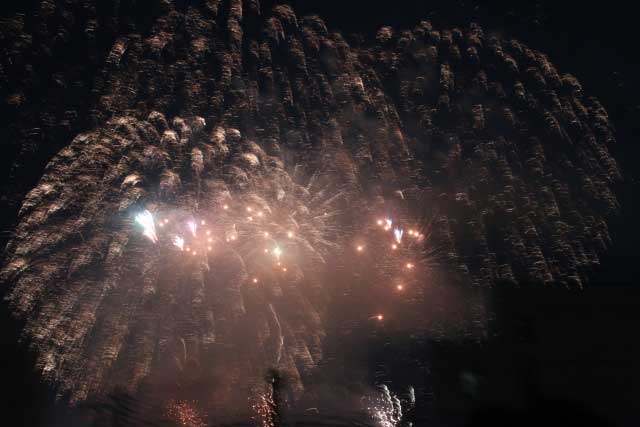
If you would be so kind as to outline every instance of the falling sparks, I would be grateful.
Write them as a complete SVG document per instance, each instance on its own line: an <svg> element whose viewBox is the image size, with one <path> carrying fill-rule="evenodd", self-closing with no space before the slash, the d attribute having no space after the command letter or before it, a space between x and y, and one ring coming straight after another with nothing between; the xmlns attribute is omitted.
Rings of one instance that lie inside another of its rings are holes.
<svg viewBox="0 0 640 427"><path fill-rule="evenodd" d="M173 245L177 247L182 251L184 250L184 244L185 242L183 238L179 236L174 236L173 240L172 241Z"/></svg>
<svg viewBox="0 0 640 427"><path fill-rule="evenodd" d="M259 278L253 278L252 280L254 284L257 284L259 280L257 279Z"/></svg>
<svg viewBox="0 0 640 427"><path fill-rule="evenodd" d="M392 244L391 247L392 250L397 250L398 247L397 244Z"/></svg>
<svg viewBox="0 0 640 427"><path fill-rule="evenodd" d="M143 212L136 215L135 220L137 223L143 227L143 235L149 238L152 242L156 243L158 239L156 233L154 221L152 214L148 210L144 210Z"/></svg>
<svg viewBox="0 0 640 427"><path fill-rule="evenodd" d="M405 267L408 269L413 269L415 267L413 263L409 262L407 263L406 263Z"/></svg>
<svg viewBox="0 0 640 427"><path fill-rule="evenodd" d="M405 287L401 284L398 284L396 287L396 288L398 291L402 291L404 288Z"/></svg>
<svg viewBox="0 0 640 427"><path fill-rule="evenodd" d="M270 393L268 394L264 394L259 397L257 402L252 405L252 409L254 410L258 422L260 427L275 427L275 418L276 414L275 407L276 409L275 403Z"/></svg>
<svg viewBox="0 0 640 427"><path fill-rule="evenodd" d="M294 232L290 231L288 233L287 231L287 236L289 239L293 238L293 233Z"/></svg>
<svg viewBox="0 0 640 427"><path fill-rule="evenodd" d="M356 249L358 252L362 252L364 249L365 248L361 245L358 245L356 248Z"/></svg>
<svg viewBox="0 0 640 427"><path fill-rule="evenodd" d="M228 210L229 208L230 207L226 204L224 205L223 206L223 210Z"/></svg>
<svg viewBox="0 0 640 427"><path fill-rule="evenodd" d="M373 419L373 425L380 427L396 427L400 424L403 414L401 401L394 395L390 392L386 385L381 387L380 388L380 393L375 396L371 396L365 399L367 403L367 409Z"/></svg>
<svg viewBox="0 0 640 427"><path fill-rule="evenodd" d="M177 425L184 427L206 427L207 423L202 418L199 414L196 408L195 402L180 400L181 401L170 400L166 407L166 414L169 418L178 423Z"/></svg>
<svg viewBox="0 0 640 427"><path fill-rule="evenodd" d="M374 317L379 321L380 321L384 320L384 316L381 314L379 314Z"/></svg>

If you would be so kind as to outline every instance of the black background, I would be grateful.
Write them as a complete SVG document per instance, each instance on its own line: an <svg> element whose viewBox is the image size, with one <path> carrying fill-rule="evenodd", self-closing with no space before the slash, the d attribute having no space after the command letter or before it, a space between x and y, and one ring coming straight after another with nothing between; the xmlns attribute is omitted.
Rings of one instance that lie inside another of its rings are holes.
<svg viewBox="0 0 640 427"><path fill-rule="evenodd" d="M570 72L579 78L587 94L597 96L608 111L617 131L618 144L611 148L622 167L625 179L617 191L623 211L610 222L614 245L584 291L547 288L495 288L492 299L496 315L491 338L483 344L434 343L429 355L433 362L435 419L428 420L429 425L557 425L568 426L603 425L640 426L640 287L636 282L640 268L640 256L635 243L640 244L640 227L635 215L636 196L640 195L634 178L638 148L635 135L640 135L639 60L637 14L623 1L594 2L552 1L523 2L489 1L477 2L381 0L293 0L286 3L292 4L298 15L316 13L324 18L330 28L372 36L381 25L410 28L423 17L456 26L476 20L488 31L511 34L530 46L546 52L561 72ZM4 398L0 400L0 419L9 420L10 426L37 426L50 417L48 394L31 374L29 357L17 344L15 329L2 306L0 361ZM30 2L12 2L3 4L4 9L28 8ZM477 384L476 393L470 392L463 378L475 378Z"/></svg>

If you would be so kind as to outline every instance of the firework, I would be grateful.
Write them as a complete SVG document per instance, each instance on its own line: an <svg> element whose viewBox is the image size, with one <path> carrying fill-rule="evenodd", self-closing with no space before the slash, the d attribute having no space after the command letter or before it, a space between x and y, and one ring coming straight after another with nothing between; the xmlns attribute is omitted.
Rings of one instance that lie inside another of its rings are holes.
<svg viewBox="0 0 640 427"><path fill-rule="evenodd" d="M609 243L606 219L618 208L612 189L620 174L607 148L616 138L599 101L583 95L575 76L557 72L544 56L512 40L484 37L478 25L451 30L426 21L400 34L384 28L370 47L351 48L345 38L329 31L318 16L298 20L286 5L262 12L256 2L231 1L218 13L217 1L199 2L184 9L166 1L151 25L143 31L120 14L103 18L114 25L96 25L94 0L81 11L70 2L54 2L58 18L43 27L38 16L6 27L4 44L17 59L5 79L16 80L13 98L30 94L30 50L49 39L35 32L63 33L61 47L77 38L99 46L85 76L96 85L77 82L77 68L52 63L58 83L86 94L86 105L69 105L67 99L21 104L8 131L13 147L26 147L9 170L19 173L27 155L50 161L37 185L25 197L26 186L6 199L25 200L5 252L1 274L11 312L24 324L23 334L36 352L36 370L73 404L120 387L135 390L144 383L193 370L199 379L216 377L213 366L228 366L229 378L205 388L206 398L240 388L272 365L289 372L291 401L302 395L322 356L328 316L349 297L362 309L344 312L345 322L368 320L372 329L386 318L399 322L410 317L431 324L426 287L447 289L449 278L426 261L434 254L450 279L474 290L497 279L581 285L582 274L592 268ZM140 250L139 239L146 245L168 242L167 249L186 256L166 256L165 251ZM499 239L488 238L486 224L500 214ZM222 348L253 348L257 351L225 355L211 346ZM142 202L153 209L136 215L133 227L129 211ZM245 343L233 331L256 330L254 342ZM482 310L468 300L475 314L467 324L483 323ZM483 104L466 105L469 93L482 94ZM570 146L558 156L545 155L549 147ZM354 114L363 113L370 125L359 126ZM75 139L51 138L63 129ZM470 120L441 120L460 113ZM47 143L34 143L37 129ZM430 201L418 203L416 194L426 194ZM420 40L417 57L410 40ZM264 286L242 286L259 279ZM232 123L251 131L244 136ZM415 67L415 61L427 61L428 67ZM172 392L183 393L183 380ZM501 123L488 133L488 123Z"/></svg>

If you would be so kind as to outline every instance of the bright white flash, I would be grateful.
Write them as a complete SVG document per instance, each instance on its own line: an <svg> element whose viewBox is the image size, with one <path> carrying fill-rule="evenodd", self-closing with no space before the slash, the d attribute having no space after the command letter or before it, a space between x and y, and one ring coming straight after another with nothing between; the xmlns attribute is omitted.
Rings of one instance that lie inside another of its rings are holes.
<svg viewBox="0 0 640 427"><path fill-rule="evenodd" d="M189 221L187 224L188 227L191 232L194 236L196 235L197 225L195 221Z"/></svg>
<svg viewBox="0 0 640 427"><path fill-rule="evenodd" d="M392 220L388 218L386 219L385 220L387 227L391 227L392 223Z"/></svg>
<svg viewBox="0 0 640 427"><path fill-rule="evenodd" d="M157 238L153 216L148 210L144 210L143 212L136 215L135 221L143 227L143 235L147 236L153 243L157 242Z"/></svg>
<svg viewBox="0 0 640 427"><path fill-rule="evenodd" d="M185 242L183 238L179 236L174 236L173 240L172 241L174 245L175 246L179 248L182 252L184 249L184 244Z"/></svg>
<svg viewBox="0 0 640 427"><path fill-rule="evenodd" d="M273 250L273 254L275 255L277 259L279 259L282 253L282 251L277 245Z"/></svg>
<svg viewBox="0 0 640 427"><path fill-rule="evenodd" d="M403 230L401 229L395 228L394 231L394 236L397 243L400 244L402 240L403 234Z"/></svg>

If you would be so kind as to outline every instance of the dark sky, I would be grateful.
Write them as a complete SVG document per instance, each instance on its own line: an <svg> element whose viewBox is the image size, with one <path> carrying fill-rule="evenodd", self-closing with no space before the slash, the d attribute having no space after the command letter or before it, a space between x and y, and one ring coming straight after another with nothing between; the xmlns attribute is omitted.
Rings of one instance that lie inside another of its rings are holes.
<svg viewBox="0 0 640 427"><path fill-rule="evenodd" d="M421 18L463 25L472 19L499 32L512 34L530 46L548 53L560 70L578 76L587 93L599 97L617 128L617 146L611 148L624 169L625 179L618 192L623 212L611 222L614 245L586 290L581 293L546 289L497 289L494 299L496 314L495 337L482 346L438 345L433 350L434 366L437 371L435 388L439 417L438 425L498 425L502 422L524 425L640 425L640 414L632 406L640 407L640 346L637 337L640 320L640 286L636 283L640 273L640 255L635 242L640 242L640 222L635 214L640 194L636 182L639 147L635 140L640 133L640 52L637 35L637 16L624 1L586 2L549 0L539 1L488 1L328 0L288 0L298 14L316 13L323 17L330 28L371 35L381 26L411 27ZM0 361L9 373L3 380L7 398L2 399L3 413L16 414L24 420L34 419L26 415L40 410L37 389L28 373L29 360L12 343L10 328L4 328ZM471 400L464 392L460 379L463 372L470 372L479 380L481 396ZM19 2L13 2L3 7L20 7ZM566 420L553 415L558 412L566 414Z"/></svg>

